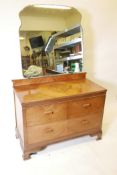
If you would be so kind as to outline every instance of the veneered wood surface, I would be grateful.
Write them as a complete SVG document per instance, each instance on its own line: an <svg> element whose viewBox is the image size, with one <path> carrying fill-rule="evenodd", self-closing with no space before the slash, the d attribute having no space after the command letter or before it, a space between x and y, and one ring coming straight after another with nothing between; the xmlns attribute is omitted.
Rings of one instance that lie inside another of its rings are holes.
<svg viewBox="0 0 117 175"><path fill-rule="evenodd" d="M50 123L58 122L62 120L62 121L67 119L67 103L52 103L48 105L39 105L29 106L26 110L26 120L27 126L32 126L41 125L45 124Z"/></svg>
<svg viewBox="0 0 117 175"><path fill-rule="evenodd" d="M15 90L18 97L22 104L25 104L35 102L40 102L46 100L56 99L69 97L72 96L80 96L86 94L102 92L106 91L105 90L105 89L94 83L89 80L85 79L81 80L71 80L63 82L58 82L45 84L41 84L27 85L19 87L15 87Z"/></svg>
<svg viewBox="0 0 117 175"><path fill-rule="evenodd" d="M43 78L39 78L27 80L14 80L13 82L14 92L16 97L15 104L16 109L19 109L17 106L20 102L20 111L16 110L16 126L19 133L19 139L22 144L23 154L24 159L30 158L30 154L36 151L49 144L83 135L96 135L101 139L101 130L103 114L104 106L105 99L106 89L85 78L85 73L76 75L78 74L67 76L69 75L50 77L45 79Z"/></svg>
<svg viewBox="0 0 117 175"><path fill-rule="evenodd" d="M104 95L99 95L99 96L84 98L72 100L71 102L68 102L68 108L69 118L76 118L80 117L89 116L96 114L100 114L104 111L101 110L103 110L105 97Z"/></svg>
<svg viewBox="0 0 117 175"><path fill-rule="evenodd" d="M37 78L21 79L12 80L13 84L13 87L15 87L27 85L39 84L52 83L63 81L66 82L64 81L75 80L85 79L86 77L86 72L80 72L82 73L68 74L52 75L39 77Z"/></svg>

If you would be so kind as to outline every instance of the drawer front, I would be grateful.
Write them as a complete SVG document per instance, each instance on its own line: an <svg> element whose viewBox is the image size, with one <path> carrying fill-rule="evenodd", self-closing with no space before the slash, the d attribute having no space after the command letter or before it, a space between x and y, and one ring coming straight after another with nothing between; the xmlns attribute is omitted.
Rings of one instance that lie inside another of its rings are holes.
<svg viewBox="0 0 117 175"><path fill-rule="evenodd" d="M103 96L96 96L98 97L87 98L76 100L69 102L68 107L68 115L69 113L68 117L70 118L74 118L81 117L97 113L100 114L103 112L104 103L105 97Z"/></svg>
<svg viewBox="0 0 117 175"><path fill-rule="evenodd" d="M80 117L76 119L69 119L68 122L68 132L72 134L73 133L83 132L83 131L85 132L91 129L98 129L98 131L101 127L102 120L101 117L97 116L99 115L97 114L94 115L85 117L81 117L80 119Z"/></svg>
<svg viewBox="0 0 117 175"><path fill-rule="evenodd" d="M40 125L54 122L64 120L66 120L67 116L67 104L65 103L55 103L57 104L46 105L44 106L40 105L36 105L32 107L28 107L26 111L26 120L27 126L29 126Z"/></svg>
<svg viewBox="0 0 117 175"><path fill-rule="evenodd" d="M48 124L42 126L38 126L28 127L27 130L28 144L32 144L36 143L41 142L52 140L59 138L61 138L61 137L66 135L67 133L67 123L65 120L64 122L60 122L51 124L46 125Z"/></svg>

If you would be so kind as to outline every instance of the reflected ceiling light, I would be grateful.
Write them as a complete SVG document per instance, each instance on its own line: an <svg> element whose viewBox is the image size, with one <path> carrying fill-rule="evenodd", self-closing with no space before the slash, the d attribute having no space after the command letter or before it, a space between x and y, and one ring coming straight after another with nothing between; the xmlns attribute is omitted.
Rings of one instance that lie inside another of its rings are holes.
<svg viewBox="0 0 117 175"><path fill-rule="evenodd" d="M49 5L45 4L41 4L39 5L32 5L35 7L41 8L45 8L58 9L62 9L67 10L71 9L71 7L62 5Z"/></svg>

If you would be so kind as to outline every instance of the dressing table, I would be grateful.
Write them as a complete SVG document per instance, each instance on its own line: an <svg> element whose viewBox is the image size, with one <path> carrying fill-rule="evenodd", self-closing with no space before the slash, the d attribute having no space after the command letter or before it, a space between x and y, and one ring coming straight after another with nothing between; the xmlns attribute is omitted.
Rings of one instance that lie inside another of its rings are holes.
<svg viewBox="0 0 117 175"><path fill-rule="evenodd" d="M102 123L106 92L106 89L87 79L86 74L83 70L83 54L82 31L81 24L80 26L81 16L76 9L70 8L63 10L41 9L41 8L35 10L33 6L30 6L23 9L20 14L21 21L20 34L21 37L26 36L25 41L20 41L21 49L21 58L23 54L23 48L28 48L27 53L30 59L31 52L35 53L35 64L37 64L36 59L37 55L40 56L39 53L44 53L42 58L40 59L42 68L44 75L40 75L37 77L27 77L20 79L12 80L13 84L14 99L16 126L16 137L19 138L23 153L23 159L30 159L31 154L43 149L47 146L54 143L87 135L93 136L97 135L97 140L102 138ZM29 20L29 11L34 15L38 15L35 20L33 15L33 25L28 26L26 31L26 24L31 24L31 20ZM33 36L38 33L41 36L31 39L28 36ZM46 44L40 52L40 46L44 45L44 40ZM29 41L36 40L36 44L32 42L30 47ZM26 67L22 65L22 72L28 71L23 69ZM38 28L32 29L35 23ZM41 37L41 43L37 43L37 41ZM39 45L38 51L33 49ZM36 75L40 72L35 73L31 75ZM24 43L29 45L24 47ZM54 32L50 37L48 35ZM40 22L39 27L37 24ZM28 66L31 64L31 59L30 62ZM48 21L50 17L51 21Z"/></svg>
<svg viewBox="0 0 117 175"><path fill-rule="evenodd" d="M16 134L20 141L21 146L23 151L23 158L26 159L30 158L30 155L35 152L50 144L69 139L85 135L89 135L92 136L97 135L97 139L101 139L102 133L102 124L104 105L105 101L106 89L103 88L91 81L86 78L86 73L79 73L77 74L55 75L54 76L42 77L27 79L13 80L14 98L15 103L16 125Z"/></svg>

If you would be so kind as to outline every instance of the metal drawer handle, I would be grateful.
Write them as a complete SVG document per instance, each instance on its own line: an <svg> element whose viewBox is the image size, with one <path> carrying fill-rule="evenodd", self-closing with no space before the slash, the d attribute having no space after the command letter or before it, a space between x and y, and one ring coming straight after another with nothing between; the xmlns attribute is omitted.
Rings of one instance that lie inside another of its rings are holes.
<svg viewBox="0 0 117 175"><path fill-rule="evenodd" d="M83 107L86 108L91 106L91 104L89 103L85 104L83 104Z"/></svg>

